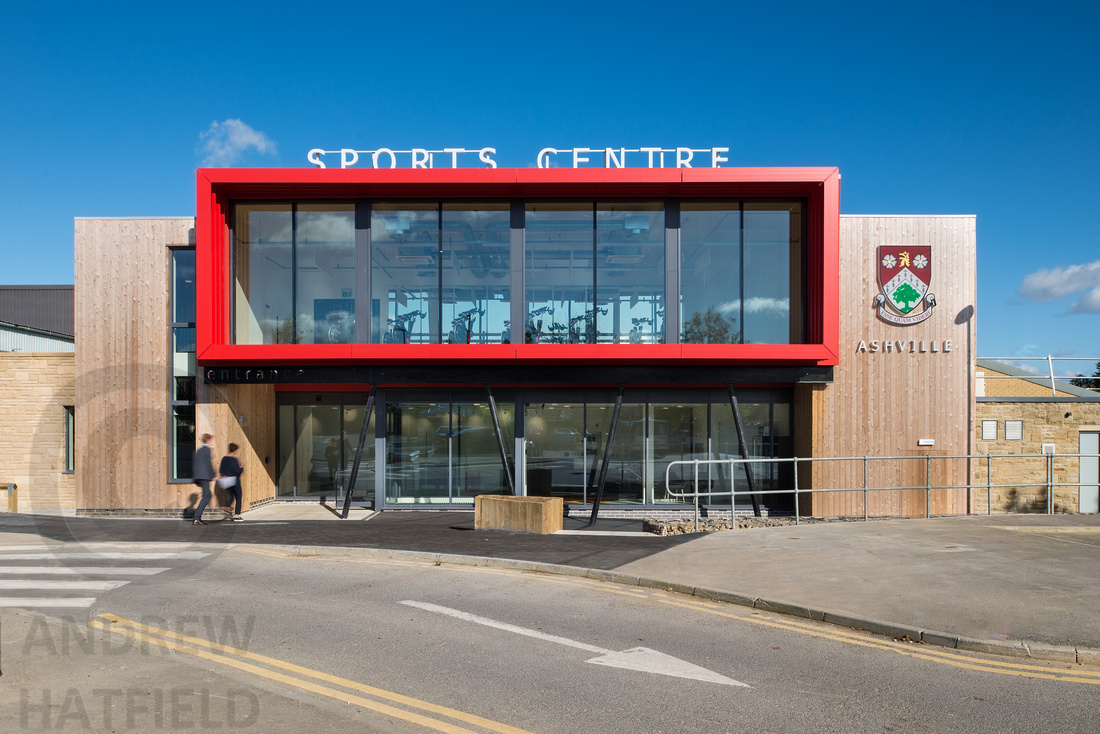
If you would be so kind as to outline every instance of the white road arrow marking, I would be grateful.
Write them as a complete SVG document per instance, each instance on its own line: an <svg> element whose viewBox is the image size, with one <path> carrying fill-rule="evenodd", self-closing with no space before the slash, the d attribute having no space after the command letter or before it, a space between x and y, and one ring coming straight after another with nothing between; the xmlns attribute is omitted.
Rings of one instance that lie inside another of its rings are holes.
<svg viewBox="0 0 1100 734"><path fill-rule="evenodd" d="M733 686L747 687L751 686L649 648L638 647L618 652L557 636L482 617L457 610L428 603L406 600L400 604L446 615L482 625L584 650L599 655L585 662L596 664L645 672L661 674Z"/></svg>

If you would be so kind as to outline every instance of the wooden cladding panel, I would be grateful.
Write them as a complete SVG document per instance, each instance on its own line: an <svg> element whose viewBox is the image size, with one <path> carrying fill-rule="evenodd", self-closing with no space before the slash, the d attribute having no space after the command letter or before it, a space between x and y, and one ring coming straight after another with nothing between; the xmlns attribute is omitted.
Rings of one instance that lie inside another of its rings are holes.
<svg viewBox="0 0 1100 734"><path fill-rule="evenodd" d="M196 424L197 433L210 433L215 437L217 461L228 452L228 443L235 443L239 445L238 458L244 470L241 480L243 493L242 510L247 511L253 502L275 497L275 386L266 384L216 385L205 384L200 378Z"/></svg>
<svg viewBox="0 0 1100 734"><path fill-rule="evenodd" d="M180 506L178 496L194 490L193 485L169 485L170 377L170 247L187 247L194 244L194 219L78 219L75 224L75 363L77 508L124 509L156 509Z"/></svg>
<svg viewBox="0 0 1100 734"><path fill-rule="evenodd" d="M976 220L970 216L908 217L844 217L840 221L840 365L821 399L815 402L813 455L820 457L864 456L953 455L969 453L969 427L973 409L972 358L976 293ZM878 318L874 297L879 293L877 247L890 245L930 245L932 270L929 291L937 297L933 316L918 325L896 326ZM898 493L874 492L867 502L869 515L924 515L924 491ZM924 462L909 460L888 465L877 463L868 473L872 486L924 485ZM813 472L814 488L863 487L863 462L818 463ZM847 493L815 494L812 505L814 516L863 515L863 491ZM968 473L965 461L939 461L932 470L934 484L965 484ZM933 515L967 512L965 489L933 493ZM935 439L935 446L926 450L918 446L917 439ZM888 354L881 346L887 339L895 344ZM877 354L869 351L872 339L880 342ZM951 340L951 352L943 352L946 340ZM860 341L867 343L868 351L859 350ZM896 343L904 341L903 350L897 352Z"/></svg>

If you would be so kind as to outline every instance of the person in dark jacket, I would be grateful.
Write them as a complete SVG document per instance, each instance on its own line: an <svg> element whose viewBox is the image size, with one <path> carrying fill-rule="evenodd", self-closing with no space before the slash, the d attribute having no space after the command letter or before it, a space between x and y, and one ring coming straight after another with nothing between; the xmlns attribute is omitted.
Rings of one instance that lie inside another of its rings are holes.
<svg viewBox="0 0 1100 734"><path fill-rule="evenodd" d="M201 490L201 497L194 513L193 525L206 525L202 518L203 513L211 499L211 490L210 483L216 476L213 460L213 436L209 434L202 434L203 445L196 451L193 462L194 482Z"/></svg>
<svg viewBox="0 0 1100 734"><path fill-rule="evenodd" d="M219 468L219 475L223 478L231 478L235 480L232 485L224 488L231 494L235 501L235 506L232 521L244 521L240 515L242 504L242 488L240 477L243 473L243 469L236 455L239 447L236 443L228 443L228 453L221 460Z"/></svg>

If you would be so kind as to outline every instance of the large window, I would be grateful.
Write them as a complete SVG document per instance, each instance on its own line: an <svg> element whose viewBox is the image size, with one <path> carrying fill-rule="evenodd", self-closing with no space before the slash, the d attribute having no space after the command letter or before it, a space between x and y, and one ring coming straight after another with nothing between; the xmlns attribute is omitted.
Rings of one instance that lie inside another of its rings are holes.
<svg viewBox="0 0 1100 734"><path fill-rule="evenodd" d="M195 446L195 385L196 381L195 328L196 293L195 288L195 251L191 249L175 249L171 251L172 263L171 302L171 338L172 350L170 401L170 480L189 480L192 476L192 463Z"/></svg>
<svg viewBox="0 0 1100 734"><path fill-rule="evenodd" d="M300 327L297 334L298 342L324 344L355 342L355 295L356 265L354 204L320 204L304 203L297 205L295 212L295 276L296 320Z"/></svg>
<svg viewBox="0 0 1100 734"><path fill-rule="evenodd" d="M683 202L681 209L681 342L718 344L759 343L773 344L800 343L805 339L802 330L803 207L800 202L747 202Z"/></svg>
<svg viewBox="0 0 1100 734"><path fill-rule="evenodd" d="M236 344L624 344L656 344L668 341L690 344L796 344L805 342L805 206L801 200L672 201L671 229L666 229L665 201L395 202L377 201L236 203L233 212L233 339ZM678 318L665 324L667 290L679 288Z"/></svg>
<svg viewBox="0 0 1100 734"><path fill-rule="evenodd" d="M525 262L527 317L524 333L524 343L656 343L664 339L665 245L664 206L658 202L602 203L528 203L525 224Z"/></svg>

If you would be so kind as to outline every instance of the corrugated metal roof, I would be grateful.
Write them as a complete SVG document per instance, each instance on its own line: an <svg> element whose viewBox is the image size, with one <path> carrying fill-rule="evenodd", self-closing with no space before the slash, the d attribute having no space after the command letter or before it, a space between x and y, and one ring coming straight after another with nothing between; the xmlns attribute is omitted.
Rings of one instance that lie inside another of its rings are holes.
<svg viewBox="0 0 1100 734"><path fill-rule="evenodd" d="M0 323L0 352L46 353L63 352L74 352L74 338L50 334L18 327L11 327Z"/></svg>
<svg viewBox="0 0 1100 734"><path fill-rule="evenodd" d="M26 286L0 286L0 322L16 325L67 336L74 337L74 285L28 285Z"/></svg>

